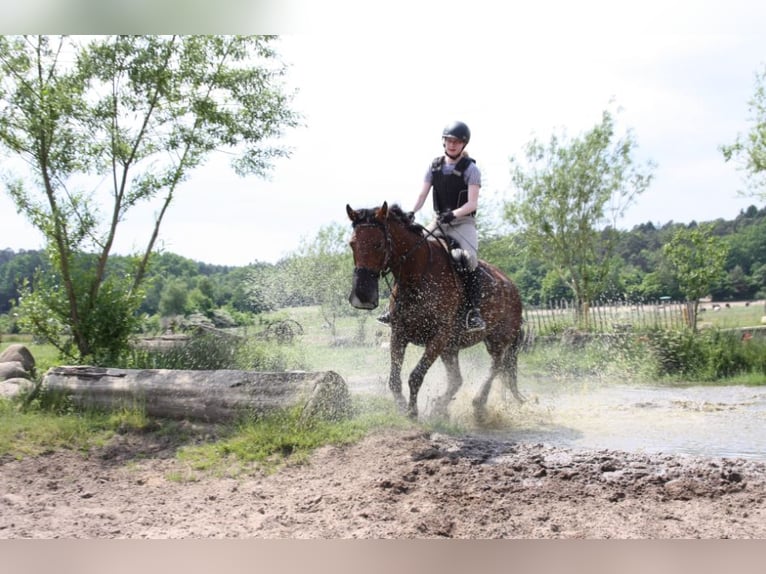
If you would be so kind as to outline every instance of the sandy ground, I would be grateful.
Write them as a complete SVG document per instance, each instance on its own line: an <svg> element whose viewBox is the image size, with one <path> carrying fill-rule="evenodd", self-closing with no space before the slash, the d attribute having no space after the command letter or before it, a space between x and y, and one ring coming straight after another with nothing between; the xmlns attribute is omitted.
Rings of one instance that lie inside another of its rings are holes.
<svg viewBox="0 0 766 574"><path fill-rule="evenodd" d="M656 539L695 538L766 538L766 464L738 459L709 459L596 450L573 450L470 436L459 437L412 430L374 434L356 445L321 448L305 463L288 466L270 475L255 471L232 478L206 477L195 480L177 480L189 472L174 456L177 445L152 433L119 435L110 446L85 454L63 450L22 460L0 459L0 538L399 538L526 538L633 538Z"/></svg>

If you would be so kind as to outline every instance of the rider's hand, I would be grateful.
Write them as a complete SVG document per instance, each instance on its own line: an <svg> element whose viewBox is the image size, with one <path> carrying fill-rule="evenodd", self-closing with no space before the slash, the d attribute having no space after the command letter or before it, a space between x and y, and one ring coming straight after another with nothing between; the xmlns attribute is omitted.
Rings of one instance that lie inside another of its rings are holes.
<svg viewBox="0 0 766 574"><path fill-rule="evenodd" d="M454 220L455 216L453 211L445 211L438 216L438 222L441 224L448 224Z"/></svg>
<svg viewBox="0 0 766 574"><path fill-rule="evenodd" d="M407 217L410 222L414 222L415 218L415 213L414 211L410 211L406 213Z"/></svg>

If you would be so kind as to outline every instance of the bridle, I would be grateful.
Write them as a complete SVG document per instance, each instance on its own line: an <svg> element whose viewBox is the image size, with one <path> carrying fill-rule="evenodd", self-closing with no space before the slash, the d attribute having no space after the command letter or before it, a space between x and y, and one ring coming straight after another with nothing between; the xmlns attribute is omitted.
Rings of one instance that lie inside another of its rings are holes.
<svg viewBox="0 0 766 574"><path fill-rule="evenodd" d="M394 257L393 250L393 242L387 222L373 221L359 223L354 226L355 228L366 227L376 227L382 229L384 235L385 247L385 254L383 263L380 269L376 272L379 276L384 278L389 288L391 287L388 276L393 272L396 267L400 268L415 251L430 237L437 237L432 231L425 229L426 233L422 234L420 239L404 254ZM429 250L429 264L432 255Z"/></svg>

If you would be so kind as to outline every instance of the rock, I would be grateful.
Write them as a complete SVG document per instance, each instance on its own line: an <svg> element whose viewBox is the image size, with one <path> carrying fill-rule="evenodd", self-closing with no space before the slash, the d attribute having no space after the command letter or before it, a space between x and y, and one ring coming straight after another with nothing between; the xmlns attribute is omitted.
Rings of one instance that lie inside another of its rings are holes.
<svg viewBox="0 0 766 574"><path fill-rule="evenodd" d="M24 368L22 363L18 361L8 361L6 362L0 362L0 381L3 381L14 378L19 378L30 379L31 377L30 373L26 370Z"/></svg>
<svg viewBox="0 0 766 574"><path fill-rule="evenodd" d="M0 382L0 397L7 398L13 398L21 394L33 391L35 387L35 382L25 378L16 378L11 378Z"/></svg>
<svg viewBox="0 0 766 574"><path fill-rule="evenodd" d="M24 370L34 375L35 364L35 360L33 356L26 346L17 343L10 345L0 353L0 363L11 362L17 361L21 363Z"/></svg>

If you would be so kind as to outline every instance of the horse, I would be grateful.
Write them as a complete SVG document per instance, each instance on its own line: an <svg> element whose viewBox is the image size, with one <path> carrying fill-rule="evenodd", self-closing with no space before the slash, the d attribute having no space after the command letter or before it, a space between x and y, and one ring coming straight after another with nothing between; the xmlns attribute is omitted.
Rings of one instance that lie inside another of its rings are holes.
<svg viewBox="0 0 766 574"><path fill-rule="evenodd" d="M526 400L517 388L517 360L523 337L522 326L523 320L520 294L515 284L495 266L483 260L479 261L482 293L480 310L487 326L483 331L466 332L463 319L467 305L462 280L445 243L413 221L397 204L390 207L385 201L381 206L354 210L347 204L346 209L353 229L350 241L354 264L352 287L349 302L355 308L370 310L379 306L379 278L390 273L394 279L392 298L395 302L391 323L389 387L399 408L413 419L418 417L417 396L426 374L437 358L441 358L447 372L447 391L436 400L435 413L446 415L449 405L462 384L458 355L460 350L483 342L491 358L490 372L473 401L475 415L480 421L486 414L486 404L493 380L499 375L520 404ZM405 401L402 391L401 371L406 348L409 343L424 347L424 352L409 377L409 402Z"/></svg>

